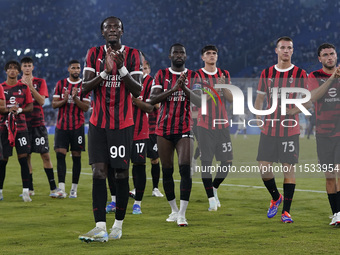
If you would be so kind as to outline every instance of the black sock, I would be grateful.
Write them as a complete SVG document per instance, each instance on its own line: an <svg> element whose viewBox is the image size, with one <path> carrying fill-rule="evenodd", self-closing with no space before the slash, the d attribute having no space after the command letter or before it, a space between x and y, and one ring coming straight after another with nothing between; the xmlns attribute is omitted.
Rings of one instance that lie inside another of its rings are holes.
<svg viewBox="0 0 340 255"><path fill-rule="evenodd" d="M272 179L265 181L263 181L264 184L267 189L272 197L272 200L276 201L280 198L280 194L278 190L277 189L276 183L275 182L275 178L272 178Z"/></svg>
<svg viewBox="0 0 340 255"><path fill-rule="evenodd" d="M73 163L72 174L72 183L77 184L79 183L79 181L81 170L81 157L78 157L72 156Z"/></svg>
<svg viewBox="0 0 340 255"><path fill-rule="evenodd" d="M28 164L27 161L27 157L24 157L17 160L19 161L21 168L21 173L23 188L29 188L30 177Z"/></svg>
<svg viewBox="0 0 340 255"><path fill-rule="evenodd" d="M160 164L158 163L156 164L151 164L151 171L153 186L153 188L158 188L159 181L160 177Z"/></svg>
<svg viewBox="0 0 340 255"><path fill-rule="evenodd" d="M212 163L211 161L202 161L202 166L203 168L201 172L201 176L204 187L208 198L212 197L214 196L213 191L212 175L210 171L210 167Z"/></svg>
<svg viewBox="0 0 340 255"><path fill-rule="evenodd" d="M136 181L137 175L136 170L137 172L136 168L132 167L132 177L134 188L136 188Z"/></svg>
<svg viewBox="0 0 340 255"><path fill-rule="evenodd" d="M195 161L200 155L200 151L198 146L197 145L195 152L194 157Z"/></svg>
<svg viewBox="0 0 340 255"><path fill-rule="evenodd" d="M216 175L213 182L213 187L217 189L227 176L229 171L229 169L232 165L232 162L221 162L220 167L220 171L217 171Z"/></svg>
<svg viewBox="0 0 340 255"><path fill-rule="evenodd" d="M55 181L54 176L53 168L44 168L50 187L50 190L52 190L56 189L56 185Z"/></svg>
<svg viewBox="0 0 340 255"><path fill-rule="evenodd" d="M180 200L190 201L189 200L191 192L192 185L191 170L190 165L183 165L179 166L181 178L180 187Z"/></svg>
<svg viewBox="0 0 340 255"><path fill-rule="evenodd" d="M146 166L144 165L133 165L133 169L135 169L136 176L135 185L136 191L135 196L135 200L138 201L142 201L146 184L146 170L145 172Z"/></svg>
<svg viewBox="0 0 340 255"><path fill-rule="evenodd" d="M93 187L92 194L93 206L93 210L95 222L98 222L102 221L106 222L106 206L107 196L106 183L106 179L93 179Z"/></svg>
<svg viewBox="0 0 340 255"><path fill-rule="evenodd" d="M128 205L129 193L129 180L128 178L125 178L121 179L116 179L116 212L115 219L118 220L122 220L125 218L127 203Z"/></svg>
<svg viewBox="0 0 340 255"><path fill-rule="evenodd" d="M163 177L163 187L167 200L170 201L174 199L175 199L174 184L173 175L174 169L172 168L166 168L162 167Z"/></svg>
<svg viewBox="0 0 340 255"><path fill-rule="evenodd" d="M328 197L329 203L331 207L332 213L333 215L338 212L337 204L337 193L340 193L338 192L336 193L330 194L328 194Z"/></svg>
<svg viewBox="0 0 340 255"><path fill-rule="evenodd" d="M114 169L113 169L109 167L108 170L108 183L111 195L111 196L115 196L116 194L116 189L115 180L114 173Z"/></svg>
<svg viewBox="0 0 340 255"><path fill-rule="evenodd" d="M288 183L283 185L284 195L284 200L282 212L287 211L289 213L295 189L295 184Z"/></svg>
<svg viewBox="0 0 340 255"><path fill-rule="evenodd" d="M340 212L340 192L339 190L336 194L336 198L337 212Z"/></svg>
<svg viewBox="0 0 340 255"><path fill-rule="evenodd" d="M65 159L66 155L62 153L58 152L56 153L57 161L57 168L58 182L61 183L65 183L66 171L66 163Z"/></svg>
<svg viewBox="0 0 340 255"><path fill-rule="evenodd" d="M33 178L32 173L29 173L29 190L32 191L34 190L33 185Z"/></svg>
<svg viewBox="0 0 340 255"><path fill-rule="evenodd" d="M0 189L3 189L3 184L5 179L6 171L6 166L8 161L0 160Z"/></svg>

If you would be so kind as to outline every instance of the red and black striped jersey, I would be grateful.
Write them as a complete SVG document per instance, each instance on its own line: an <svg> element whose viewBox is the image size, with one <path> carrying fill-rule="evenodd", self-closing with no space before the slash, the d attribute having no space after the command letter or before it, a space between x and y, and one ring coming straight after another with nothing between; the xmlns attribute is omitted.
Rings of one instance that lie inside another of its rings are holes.
<svg viewBox="0 0 340 255"><path fill-rule="evenodd" d="M36 127L43 126L45 125L44 120L44 114L42 106L34 99L33 95L32 93L33 105L33 111L29 113L26 113L26 119L28 127ZM45 96L45 98L48 98L48 91L46 82L44 79L40 78L33 77L32 83L34 87L40 95ZM21 82L21 80L18 81Z"/></svg>
<svg viewBox="0 0 340 255"><path fill-rule="evenodd" d="M6 100L4 92L3 86L0 86L0 100Z"/></svg>
<svg viewBox="0 0 340 255"><path fill-rule="evenodd" d="M149 135L154 134L155 134L156 124L158 115L158 111L160 111L154 107L153 111L152 112L148 114L149 130Z"/></svg>
<svg viewBox="0 0 340 255"><path fill-rule="evenodd" d="M74 130L79 128L83 125L85 120L84 115L84 111L76 105L72 97L72 91L74 87L78 89L78 96L81 101L86 101L91 102L90 94L83 96L81 92L82 90L82 79L76 82L72 82L69 78L65 78L65 79L58 81L55 88L54 92L53 99L59 100L63 100L66 89L69 93L67 103L60 107L58 111L57 122L56 128L64 130Z"/></svg>
<svg viewBox="0 0 340 255"><path fill-rule="evenodd" d="M155 134L156 124L158 113L158 108L157 110L155 106L152 112L148 114L149 133L149 135L151 134ZM151 76L149 76L153 79L147 82L151 82L151 88L154 80ZM150 102L150 98L148 98L146 102ZM145 79L143 83L147 81ZM150 89L150 93L151 95L151 91Z"/></svg>
<svg viewBox="0 0 340 255"><path fill-rule="evenodd" d="M158 113L158 110L155 106L152 112L148 114L149 134L149 135L154 134L155 134L156 125ZM155 79L153 79L150 75L151 79L148 80L148 82L151 82L151 87ZM148 98L146 102L150 102L150 98ZM146 82L146 79L145 79L143 83ZM151 93L151 90L150 91Z"/></svg>
<svg viewBox="0 0 340 255"><path fill-rule="evenodd" d="M294 115L281 115L281 88L302 88L307 89L307 78L305 70L293 65L289 68L285 69L279 69L275 65L263 70L259 81L257 93L267 95L267 109L271 108L273 104L272 89L274 88L278 88L278 102L276 110L271 114L265 116L263 125L264 129L262 131L265 135L283 137L292 136L298 134L300 134L300 130L298 114ZM286 98L293 99L298 98L299 94L297 93L288 93ZM286 105L290 109L294 107L294 105Z"/></svg>
<svg viewBox="0 0 340 255"><path fill-rule="evenodd" d="M121 129L134 125L133 119L132 100L130 92L125 86L124 82L120 75L115 63L114 62L113 70L103 82L93 90L93 111L90 120L91 123L96 126L101 128L116 129ZM84 72L87 70L95 73L98 76L105 68L106 45L97 47L93 47L88 50L85 62ZM142 74L142 68L141 55L138 50L123 45L119 51L125 51L126 53L124 65L131 75L136 74Z"/></svg>
<svg viewBox="0 0 340 255"><path fill-rule="evenodd" d="M8 85L5 81L4 83L0 84L2 88L3 86L4 93L6 100L6 107L9 108L16 106L20 108L25 108L27 104L31 103L33 102L30 90L28 86L27 85L20 82L12 86ZM15 115L15 120L17 124L17 131L19 132L23 131L27 131L27 127L26 118L25 114L19 113L21 114ZM7 130L6 123L7 118L8 120L8 114L3 114L5 115L1 115L0 128L1 132Z"/></svg>
<svg viewBox="0 0 340 255"><path fill-rule="evenodd" d="M190 131L191 127L191 120L190 101L182 89L175 92L165 100L161 102L159 110L157 122L156 127L156 134L160 136L164 136L176 134L183 134ZM152 88L160 88L163 92L170 89L174 87L181 73L173 71L171 68L165 68L167 69L159 70L156 74ZM183 71L187 73L186 85L190 90L193 86L193 84L197 82L199 78L196 72L186 69Z"/></svg>
<svg viewBox="0 0 340 255"><path fill-rule="evenodd" d="M143 111L135 105L133 105L133 117L135 125L134 128L134 135L133 139L134 141L138 140L147 139L149 138L149 128L148 117L147 113ZM151 88L153 82L153 78L149 75L147 75L143 77L143 88L141 93L139 97L137 98L144 102L148 102L150 100L148 100L150 96Z"/></svg>
<svg viewBox="0 0 340 255"><path fill-rule="evenodd" d="M197 126L199 126L208 129L221 129L225 128L229 126L228 122L224 124L220 124L214 127L213 122L214 119L219 119L228 120L228 117L226 107L226 103L225 105L226 100L223 95L222 89L218 89L217 92L221 98L221 102L217 99L215 104L214 100L207 100L207 115L203 115L200 107L198 111ZM217 83L218 79L223 74L225 78L227 83L230 84L230 73L226 70L222 70L219 68L216 69L215 72L209 72L202 68L195 72L197 72L200 78L203 90L203 94L208 94L204 90L212 91L209 88L204 86L207 85L213 88ZM212 92L213 96L215 94Z"/></svg>
<svg viewBox="0 0 340 255"><path fill-rule="evenodd" d="M324 137L336 137L340 136L340 79L338 79L331 84L327 91L320 99L315 102L316 120L316 135ZM311 91L316 89L324 83L332 75L325 73L322 69L309 73L308 80L308 89Z"/></svg>

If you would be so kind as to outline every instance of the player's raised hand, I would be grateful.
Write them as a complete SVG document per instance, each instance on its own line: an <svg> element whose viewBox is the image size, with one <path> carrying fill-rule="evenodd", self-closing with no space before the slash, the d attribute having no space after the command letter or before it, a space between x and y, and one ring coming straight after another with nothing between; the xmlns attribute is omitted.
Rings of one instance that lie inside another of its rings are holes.
<svg viewBox="0 0 340 255"><path fill-rule="evenodd" d="M66 90L65 89L64 96L63 100L67 102L69 96L69 92L70 91Z"/></svg>
<svg viewBox="0 0 340 255"><path fill-rule="evenodd" d="M178 82L179 87L183 89L186 85L186 81L187 75L185 72L182 72L177 82Z"/></svg>
<svg viewBox="0 0 340 255"><path fill-rule="evenodd" d="M175 86L171 89L173 92L177 91L181 88L183 88L183 82L185 85L185 82L186 76L184 72L183 72L177 80Z"/></svg>
<svg viewBox="0 0 340 255"><path fill-rule="evenodd" d="M257 121L257 126L261 129L259 130L264 130L262 118L261 116L257 115L256 117Z"/></svg>
<svg viewBox="0 0 340 255"><path fill-rule="evenodd" d="M340 64L336 69L334 73L334 78L340 78Z"/></svg>
<svg viewBox="0 0 340 255"><path fill-rule="evenodd" d="M221 76L222 77L218 77L217 82L217 84L225 84L226 78L223 73Z"/></svg>
<svg viewBox="0 0 340 255"><path fill-rule="evenodd" d="M106 55L105 57L106 73L111 73L113 68L114 62L112 55L113 50L112 49L110 45L107 49Z"/></svg>
<svg viewBox="0 0 340 255"><path fill-rule="evenodd" d="M119 51L112 50L112 52L110 54L117 66L117 69L119 69L123 67L125 59L126 54L125 49L123 52Z"/></svg>
<svg viewBox="0 0 340 255"><path fill-rule="evenodd" d="M77 96L78 92L78 88L74 87L72 89L72 98L75 98Z"/></svg>
<svg viewBox="0 0 340 255"><path fill-rule="evenodd" d="M31 91L33 87L33 84L32 79L31 79L27 77L26 77L22 79L22 83L27 84L30 89Z"/></svg>
<svg viewBox="0 0 340 255"><path fill-rule="evenodd" d="M297 114L301 112L300 111L298 107L290 108L287 107L286 109L286 113L287 115L291 115L292 116Z"/></svg>

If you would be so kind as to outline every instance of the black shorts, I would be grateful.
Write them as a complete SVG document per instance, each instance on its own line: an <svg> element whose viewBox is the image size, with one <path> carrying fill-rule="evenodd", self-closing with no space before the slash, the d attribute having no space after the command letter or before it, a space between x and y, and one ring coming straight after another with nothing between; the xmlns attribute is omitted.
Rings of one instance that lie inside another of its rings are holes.
<svg viewBox="0 0 340 255"><path fill-rule="evenodd" d="M97 127L90 123L89 125L88 138L89 164L91 165L95 163L103 163L110 164L111 167L117 169L128 169L130 160L133 137L134 125L123 129L106 129Z"/></svg>
<svg viewBox="0 0 340 255"><path fill-rule="evenodd" d="M45 126L41 126L37 127L30 127L28 130L29 140L30 146L31 144L30 153L32 153L33 152L42 154L50 152L49 151L49 145L48 134L47 130Z"/></svg>
<svg viewBox="0 0 340 255"><path fill-rule="evenodd" d="M141 139L143 140L139 140L133 141L131 157L131 162L134 163L146 163L146 154L147 146L146 141L149 139Z"/></svg>
<svg viewBox="0 0 340 255"><path fill-rule="evenodd" d="M63 149L67 149L68 152L69 150L69 146L71 151L85 151L85 141L84 126L83 124L80 128L73 130L64 130L56 128L55 133L54 145L54 149L63 148Z"/></svg>
<svg viewBox="0 0 340 255"><path fill-rule="evenodd" d="M229 128L221 129L210 130L202 127L197 127L198 133L198 140L201 153L201 161L212 161L215 155L216 161L228 161L233 159L233 155L232 146L230 135Z"/></svg>
<svg viewBox="0 0 340 255"><path fill-rule="evenodd" d="M152 159L156 159L159 158L158 150L157 139L157 135L155 134L150 134L149 137L149 139L147 139L147 157Z"/></svg>
<svg viewBox="0 0 340 255"><path fill-rule="evenodd" d="M28 136L28 132L26 131L22 132L18 132L16 135L15 142L15 146L17 154L25 154L30 152L30 146ZM13 147L10 146L8 138L8 132L6 131L2 133L1 134L1 138L2 148L3 158L7 158L13 155Z"/></svg>
<svg viewBox="0 0 340 255"><path fill-rule="evenodd" d="M340 164L340 137L321 137L317 136L316 138L317 146L317 153L319 161L319 164L322 166L326 164L328 166L334 164Z"/></svg>
<svg viewBox="0 0 340 255"><path fill-rule="evenodd" d="M189 131L183 134L176 134L161 136L167 140L172 142L175 147L176 145L180 139L185 138L189 138L194 139L193 136L193 134Z"/></svg>
<svg viewBox="0 0 340 255"><path fill-rule="evenodd" d="M298 163L299 151L299 135L295 135L288 137L278 137L265 135L261 133L259 145L258 150L257 161L278 162L282 163L286 163L294 165L294 164Z"/></svg>

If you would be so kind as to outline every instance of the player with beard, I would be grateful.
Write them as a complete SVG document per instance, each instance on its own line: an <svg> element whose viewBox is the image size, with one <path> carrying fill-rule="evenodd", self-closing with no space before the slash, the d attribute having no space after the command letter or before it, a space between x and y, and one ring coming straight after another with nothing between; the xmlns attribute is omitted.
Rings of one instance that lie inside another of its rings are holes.
<svg viewBox="0 0 340 255"><path fill-rule="evenodd" d="M279 205L284 200L281 218L282 223L292 223L293 221L290 214L290 210L296 184L295 175L295 164L298 163L299 149L299 138L300 128L298 124L298 118L299 108L291 104L287 105L286 115L281 115L281 89L286 87L307 89L306 72L300 68L291 63L291 59L293 52L293 42L291 38L285 36L279 38L276 43L275 51L278 58L278 63L262 71L258 86L257 95L254 107L258 110L262 110L265 97L267 97L267 109L271 109L272 105L276 103L273 100L273 88L278 88L277 102L278 106L272 114L266 115L263 121L261 115L256 115L260 129L262 130L259 143L257 160L259 164L262 179L266 187L272 198L267 214L268 219L274 217L277 213ZM284 176L283 190L284 197L278 192L273 171L271 169L273 162L281 162ZM289 99L297 99L298 93L289 93ZM303 104L306 108L310 108L311 102ZM274 119L279 121L269 121ZM284 121L284 125L281 125L282 121Z"/></svg>
<svg viewBox="0 0 340 255"><path fill-rule="evenodd" d="M336 68L337 60L337 55L335 46L328 43L324 43L318 47L318 58L322 65L321 69L311 72L308 77L308 89L312 92L311 101L315 104L316 122L316 138L318 159L321 169L325 170L326 184L326 190L333 215L330 225L336 225L340 224L340 176L339 172L340 164L340 109L339 105L340 81L340 66Z"/></svg>
<svg viewBox="0 0 340 255"><path fill-rule="evenodd" d="M17 78L20 72L21 72L20 65L17 61L8 61L5 66L5 70L7 75L7 80L0 85L3 87L6 103L6 107L4 111L2 107L1 108L0 132L1 138L2 156L0 162L0 200L3 200L3 187L8 159L12 155L13 147L16 147L18 160L21 167L21 174L23 189L22 198L24 202L31 202L32 200L29 194L29 169L27 161L27 156L29 152L28 133L25 114L33 110L33 100L29 89L27 85L19 82Z"/></svg>
<svg viewBox="0 0 340 255"><path fill-rule="evenodd" d="M192 157L193 137L190 131L191 127L191 120L190 101L197 105L200 105L200 97L192 92L192 88L199 76L194 72L185 68L186 52L184 45L177 43L170 47L169 54L169 58L171 61L171 67L158 71L155 77L151 92L150 103L154 105L160 102L160 106L156 128L158 150L162 166L164 191L171 208L171 213L166 220L168 222L177 222L177 226L187 226L188 224L185 216L190 196L192 183L191 175L190 162ZM177 151L180 177L181 175L180 192L180 209L178 209L175 196L173 174L174 170L173 161L175 149Z"/></svg>
<svg viewBox="0 0 340 255"><path fill-rule="evenodd" d="M23 73L22 78L20 81L28 86L31 92L33 100L33 111L26 114L26 120L28 128L30 148L30 152L28 155L27 159L30 171L30 195L34 194L32 173L33 175L31 160L31 152L40 153L41 157L43 161L43 165L50 187L50 196L54 198L64 195L60 189L57 189L54 177L53 166L50 157L49 150L49 146L48 133L44 121L44 114L42 106L45 102L45 97L48 97L48 92L47 85L45 80L41 78L33 77L33 72L34 68L33 59L30 57L25 57L21 59L21 69Z"/></svg>
<svg viewBox="0 0 340 255"><path fill-rule="evenodd" d="M90 120L88 138L89 162L93 171L93 185L92 193L94 218L96 226L86 234L80 235L78 239L88 242L94 241L105 242L109 239L120 239L122 235L122 227L129 196L129 165L133 136L133 107L131 94L137 98L141 92L142 68L141 53L136 49L121 44L121 40L124 30L122 21L116 17L108 17L101 23L100 30L107 44L97 47L93 47L89 49L85 60L83 93L90 93L93 89L93 111ZM106 208L107 195L106 180L109 166L114 169L116 190L116 209L115 220L109 236L106 229Z"/></svg>
<svg viewBox="0 0 340 255"><path fill-rule="evenodd" d="M61 198L66 198L67 195L65 191L66 163L65 157L70 148L73 162L72 173L72 184L69 197L72 198L77 198L77 190L81 169L81 151L85 151L84 112L88 111L91 101L87 93L85 97L82 93L82 81L79 76L80 76L81 68L78 60L71 60L68 67L69 77L57 82L54 93L52 102L52 106L54 109L58 108L57 123L55 133L54 147L57 159L57 168L59 187L63 194L62 194Z"/></svg>

